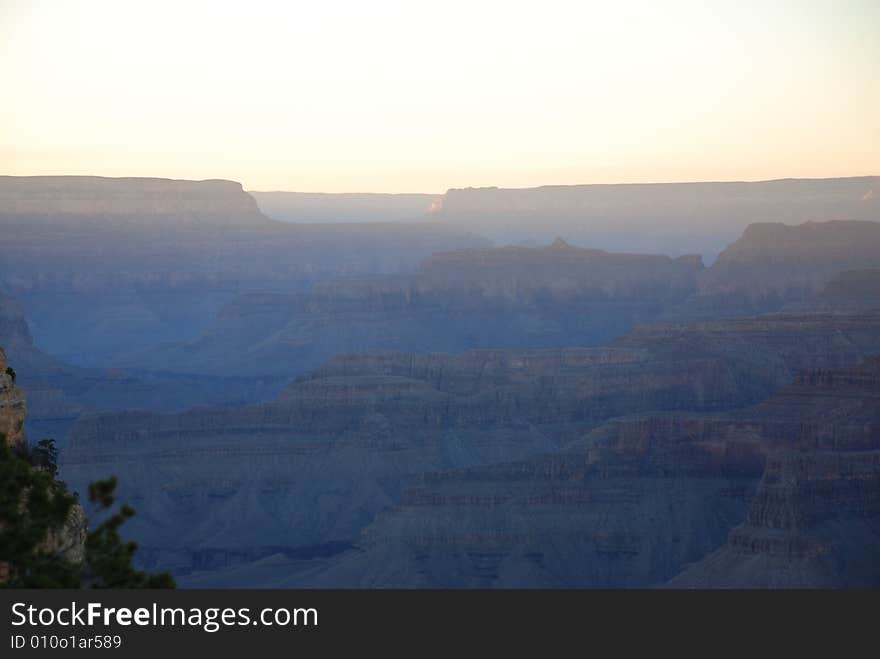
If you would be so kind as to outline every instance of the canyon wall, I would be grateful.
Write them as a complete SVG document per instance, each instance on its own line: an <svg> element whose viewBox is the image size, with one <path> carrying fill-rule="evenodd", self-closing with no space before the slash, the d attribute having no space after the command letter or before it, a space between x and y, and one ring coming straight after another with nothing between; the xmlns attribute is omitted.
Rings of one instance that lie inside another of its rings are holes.
<svg viewBox="0 0 880 659"><path fill-rule="evenodd" d="M121 495L140 510L130 527L154 566L172 566L181 573L227 567L234 563L278 554L289 556L326 552L358 542L359 533L382 511L396 504L424 473L499 465L563 451L568 462L568 449L610 419L635 414L695 411L718 414L759 402L791 381L797 369L851 363L880 350L880 313L848 316L774 316L735 323L717 322L678 327L642 328L609 347L536 351L484 350L455 355L391 353L340 356L294 381L273 403L234 409L200 408L172 416L133 412L85 417L78 422L64 456L63 474L75 485L115 472L121 476ZM734 438L717 446L711 436L698 446L685 443L659 444L648 465L657 478L624 487L621 501L654 501L665 510L675 510L681 484L664 474L708 469L680 510L682 528L663 532L666 539L687 537L705 515L717 514L708 534L694 531L688 549L650 567L652 578L672 578L672 568L699 558L724 542L727 532L745 516L751 490L760 478L764 452ZM571 506L584 497L612 497L619 484L612 483L588 494L571 494ZM507 486L479 485L480 497L508 496ZM607 541L631 546L626 524ZM652 514L657 532L667 525L658 511ZM623 573L608 571L607 584Z"/></svg>
<svg viewBox="0 0 880 659"><path fill-rule="evenodd" d="M808 302L844 271L874 268L880 267L880 222L832 221L794 225L761 223L750 225L739 239L722 252L713 266L701 276L699 295L689 301L688 309L715 317L780 310L786 304Z"/></svg>
<svg viewBox="0 0 880 659"><path fill-rule="evenodd" d="M166 179L134 178L110 178L86 176L48 176L26 177L0 176L0 206L4 215L25 217L33 223L51 222L57 224L67 221L72 229L86 218L112 217L116 221L157 223L165 221L175 224L183 222L210 223L250 223L259 213L255 201L243 192L240 183L223 180L191 181Z"/></svg>
<svg viewBox="0 0 880 659"><path fill-rule="evenodd" d="M801 376L789 389L757 410L779 422L780 417L786 419L788 432L772 441L766 467L744 521L729 532L726 544L672 578L668 586L685 588L754 587L792 588L877 587L880 583L880 568L876 561L880 548L880 357L876 357L855 368L814 370Z"/></svg>
<svg viewBox="0 0 880 659"><path fill-rule="evenodd" d="M670 258L666 256L621 254L572 247L561 241L544 248L500 248L437 253L423 262L415 274L330 279L318 283L308 295L250 295L237 297L218 313L217 321L197 340L131 357L132 366L149 362L171 372L216 373L231 369L244 374L299 374L342 352L388 350L453 352L477 348L541 348L597 345L627 331L634 323L650 321L696 291L697 278L704 269L699 257Z"/></svg>
<svg viewBox="0 0 880 659"><path fill-rule="evenodd" d="M699 252L710 262L752 222L798 223L808 221L845 220L880 220L880 180L877 176L833 179L787 179L753 182L548 186L524 189L472 188L449 190L435 207L434 215L446 222L476 231L501 244L513 242L533 242L541 244L558 235L576 244L618 251L660 252L675 255Z"/></svg>
<svg viewBox="0 0 880 659"><path fill-rule="evenodd" d="M613 419L557 453L497 464L423 474L405 490L397 504L378 515L351 549L324 563L290 565L285 576L278 564L274 582L260 569L217 574L220 584L232 585L243 578L289 587L647 587L666 584L677 587L869 587L878 584L880 500L880 359L874 358L847 369L812 369L760 405L721 415L693 414L638 415Z"/></svg>
<svg viewBox="0 0 880 659"><path fill-rule="evenodd" d="M755 224L707 270L696 254L672 258L660 255L617 253L574 247L559 238L546 248L510 247L439 252L425 259L414 273L325 279L306 294L251 294L235 297L219 312L215 322L195 340L128 357L130 366L155 365L167 370L190 373L218 373L230 367L243 374L298 374L341 352L386 350L421 351L456 351L478 348L540 348L597 345L620 337L636 325L659 321L679 322L730 317L747 317L773 311L857 311L880 307L870 296L870 265L880 265L880 222L830 222L792 226Z"/></svg>
<svg viewBox="0 0 880 659"><path fill-rule="evenodd" d="M317 279L330 276L409 270L435 251L485 245L487 241L471 233L433 223L380 223L330 226L291 224L270 220L260 212L253 198L232 181L177 181L165 179L108 179L96 177L1 177L0 192L0 290L17 297L24 306L38 344L51 353L87 366L105 362L116 352L194 337L208 324L221 306L238 292L256 290L304 291Z"/></svg>

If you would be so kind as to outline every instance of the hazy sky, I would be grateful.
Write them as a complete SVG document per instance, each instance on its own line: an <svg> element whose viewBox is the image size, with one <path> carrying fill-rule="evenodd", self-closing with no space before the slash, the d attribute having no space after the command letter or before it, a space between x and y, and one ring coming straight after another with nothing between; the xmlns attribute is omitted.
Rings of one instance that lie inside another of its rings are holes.
<svg viewBox="0 0 880 659"><path fill-rule="evenodd" d="M0 0L0 173L232 178L250 190L441 192L450 187L493 185L516 187L561 183L752 179L880 174L880 0L575 2L338 0L205 2L151 0Z"/></svg>

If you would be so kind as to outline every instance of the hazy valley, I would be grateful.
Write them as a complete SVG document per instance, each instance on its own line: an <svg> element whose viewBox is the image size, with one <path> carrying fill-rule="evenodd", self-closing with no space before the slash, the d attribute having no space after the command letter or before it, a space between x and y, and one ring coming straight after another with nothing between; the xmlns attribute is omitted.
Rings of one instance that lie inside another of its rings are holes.
<svg viewBox="0 0 880 659"><path fill-rule="evenodd" d="M444 195L320 195L244 192L237 182L77 177L0 177L0 342L27 398L27 436L59 439L63 477L80 492L95 478L118 474L120 496L139 511L129 525L145 567L174 570L183 585L254 587L602 587L877 586L880 502L880 214L874 177L734 183L451 190Z"/></svg>

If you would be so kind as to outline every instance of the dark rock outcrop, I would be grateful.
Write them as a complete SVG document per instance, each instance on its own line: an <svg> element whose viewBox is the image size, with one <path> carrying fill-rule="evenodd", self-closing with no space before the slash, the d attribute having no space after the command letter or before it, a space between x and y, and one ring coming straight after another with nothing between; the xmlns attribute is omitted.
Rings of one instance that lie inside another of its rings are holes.
<svg viewBox="0 0 880 659"><path fill-rule="evenodd" d="M27 408L24 394L20 387L16 386L15 377L7 362L5 351L0 347L0 432L9 446L21 445L24 441L24 423L26 416Z"/></svg>
<svg viewBox="0 0 880 659"><path fill-rule="evenodd" d="M26 398L23 389L17 385L18 372L10 368L4 348L0 346L0 438L14 451L19 453L26 445L25 424L28 413ZM74 503L62 524L56 527L49 527L41 546L43 550L74 563L80 563L84 558L87 523L84 510L78 503ZM8 565L0 559L0 585L8 578ZM0 529L9 521L0 518ZM27 329L17 325L19 331Z"/></svg>

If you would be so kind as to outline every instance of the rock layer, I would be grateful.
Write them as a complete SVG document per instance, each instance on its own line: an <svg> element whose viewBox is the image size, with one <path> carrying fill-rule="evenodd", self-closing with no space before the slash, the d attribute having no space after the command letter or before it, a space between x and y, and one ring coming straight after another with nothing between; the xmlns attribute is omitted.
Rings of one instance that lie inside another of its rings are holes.
<svg viewBox="0 0 880 659"><path fill-rule="evenodd" d="M843 271L880 267L880 222L858 221L831 221L827 222L809 222L792 226L779 223L762 223L750 225L739 239L722 252L713 266L700 277L700 293L679 313L719 317L780 310L786 304L803 303L812 299Z"/></svg>
<svg viewBox="0 0 880 659"><path fill-rule="evenodd" d="M770 181L611 185L546 186L526 189L471 188L449 190L435 207L434 215L444 221L479 232L502 244L521 241L531 241L542 244L558 235L576 244L614 250L629 250L676 255L698 252L711 261L750 224L756 222L793 222L839 220L880 220L880 177L854 177L834 179L786 179Z"/></svg>
<svg viewBox="0 0 880 659"><path fill-rule="evenodd" d="M730 325L723 323L676 328L673 334L690 340L670 341L670 328L644 329L614 347L537 351L474 351L456 355L381 354L341 356L295 381L274 403L231 410L201 408L177 415L133 413L94 416L80 421L64 457L64 476L75 485L113 472L120 475L125 496L141 511L131 528L160 566L172 561L180 571L193 569L192 556L201 551L254 556L259 548L297 548L352 542L378 512L394 503L407 483L427 472L506 462L564 449L610 418L639 412L692 410L718 412L758 402L791 379L794 368L855 360L880 349L880 314L840 318L771 317ZM743 444L719 451L709 440L697 447L660 445L649 463L651 478L635 486L645 501L675 501L680 482L666 479L666 471L704 470L700 488L689 493L688 525L717 503L720 517L711 534L694 534L695 545L651 573L670 579L672 567L722 543L728 530L745 515L745 490L760 477L758 453ZM503 488L481 487L474 496L508 496ZM570 495L574 499L607 496L600 491Z"/></svg>
<svg viewBox="0 0 880 659"><path fill-rule="evenodd" d="M880 569L876 561L880 549L880 358L873 358L857 368L811 371L759 411L775 418L786 417L788 432L777 436L771 446L767 466L743 523L732 529L725 544L670 581L670 587L877 587L880 583Z"/></svg>
<svg viewBox="0 0 880 659"><path fill-rule="evenodd" d="M249 374L285 373L291 376L316 366L339 353L390 350L428 352L491 348L523 349L597 345L623 333L635 323L649 321L696 290L696 279L703 267L699 257L670 258L665 256L620 254L571 247L561 241L545 248L502 248L438 253L424 261L416 274L326 280L317 284L311 294L302 296L252 295L238 297L221 311L215 324L196 341L139 356L138 361L150 360L173 372L219 372L230 369Z"/></svg>
<svg viewBox="0 0 880 659"><path fill-rule="evenodd" d="M762 404L726 416L650 415L612 420L556 454L501 464L425 474L404 492L399 503L383 513L363 532L356 548L320 566L291 571L275 583L286 586L413 587L645 587L669 582L675 586L794 586L831 587L876 585L880 573L875 560L880 548L880 438L880 358L851 369L812 370Z"/></svg>
<svg viewBox="0 0 880 659"><path fill-rule="evenodd" d="M880 269L846 270L833 277L819 295L801 306L813 311L823 311L854 312L880 309Z"/></svg>
<svg viewBox="0 0 880 659"><path fill-rule="evenodd" d="M179 181L164 179L77 177L0 177L0 289L18 298L25 307L39 345L52 353L88 366L119 351L165 341L189 339L205 327L219 308L235 294L247 290L302 291L321 277L410 270L434 251L486 245L485 238L432 222L317 225L293 224L270 220L260 212L253 198L232 181Z"/></svg>

